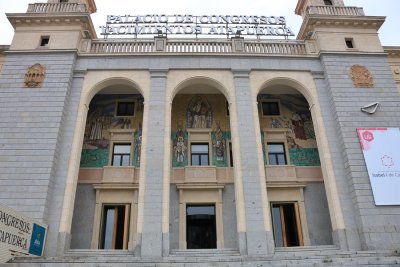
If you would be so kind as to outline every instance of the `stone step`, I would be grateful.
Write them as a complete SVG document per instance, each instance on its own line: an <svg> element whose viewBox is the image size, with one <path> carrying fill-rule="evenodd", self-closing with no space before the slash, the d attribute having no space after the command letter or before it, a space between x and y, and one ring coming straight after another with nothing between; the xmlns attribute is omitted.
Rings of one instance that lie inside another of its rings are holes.
<svg viewBox="0 0 400 267"><path fill-rule="evenodd" d="M86 255L83 251L69 251L63 258L18 258L9 264L0 266L30 267L31 266L49 267L54 266L60 267L67 266L75 267L76 266L106 266L125 267L129 266L136 267L147 267L151 266L158 267L194 267L213 266L218 267L223 266L227 267L278 266L341 266L373 266L377 267L392 266L400 266L400 253L395 251L392 252L382 251L342 252L332 247L328 247L318 250L314 248L303 248L308 253L300 254L293 256L285 255L284 250L277 250L278 252L272 255L253 257L240 256L238 250L205 250L199 251L199 256L192 254L198 251L177 250L172 250L170 256L158 259L143 259L133 256L132 252L124 251L96 251L88 250ZM323 251L335 251L334 255L324 255ZM297 248L292 249L286 249L296 253L302 252ZM307 255L311 250L314 254ZM231 253L235 255L228 255Z"/></svg>
<svg viewBox="0 0 400 267"><path fill-rule="evenodd" d="M178 256L193 257L191 256L200 257L221 256L240 256L240 252L236 249L194 249L192 250L176 249L171 251L169 257Z"/></svg>
<svg viewBox="0 0 400 267"><path fill-rule="evenodd" d="M54 266L59 267L79 267L77 266L102 267L110 266L117 267L187 267L203 267L207 266L222 267L254 267L252 266L265 267L269 266L276 267L282 267L297 266L301 267L320 266L332 266L351 267L355 266L394 267L400 266L400 257L352 257L350 258L333 258L324 260L308 259L307 258L295 260L270 260L258 261L250 260L230 262L226 261L214 262L208 261L204 259L200 262L190 261L179 263L174 262L156 261L149 262L145 261L124 263L126 262L83 261L77 262L61 262L57 261L37 262L16 262L8 264L0 264L0 267L6 266L17 267L50 267Z"/></svg>

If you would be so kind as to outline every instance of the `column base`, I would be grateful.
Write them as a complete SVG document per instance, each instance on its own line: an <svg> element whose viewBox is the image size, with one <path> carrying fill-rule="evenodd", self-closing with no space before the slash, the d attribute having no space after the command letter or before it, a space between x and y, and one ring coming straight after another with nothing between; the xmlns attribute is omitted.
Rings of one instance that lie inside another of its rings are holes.
<svg viewBox="0 0 400 267"><path fill-rule="evenodd" d="M255 256L259 256L269 254L273 254L275 248L274 246L273 235L271 231L252 231L248 232L244 232L238 233L239 239L239 250L242 255Z"/></svg>
<svg viewBox="0 0 400 267"><path fill-rule="evenodd" d="M149 232L151 233L142 233L141 244L141 257L144 258L157 259L161 259L163 255L162 252L163 239L163 235L160 231L160 233Z"/></svg>

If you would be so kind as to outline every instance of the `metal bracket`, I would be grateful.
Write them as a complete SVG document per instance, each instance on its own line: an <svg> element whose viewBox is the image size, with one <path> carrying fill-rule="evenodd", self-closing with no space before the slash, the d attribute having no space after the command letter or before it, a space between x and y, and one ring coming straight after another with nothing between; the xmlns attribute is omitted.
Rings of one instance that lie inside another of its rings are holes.
<svg viewBox="0 0 400 267"><path fill-rule="evenodd" d="M379 102L375 102L370 104L369 104L361 108L361 111L368 114L373 114L377 111L377 107L378 108L380 103Z"/></svg>

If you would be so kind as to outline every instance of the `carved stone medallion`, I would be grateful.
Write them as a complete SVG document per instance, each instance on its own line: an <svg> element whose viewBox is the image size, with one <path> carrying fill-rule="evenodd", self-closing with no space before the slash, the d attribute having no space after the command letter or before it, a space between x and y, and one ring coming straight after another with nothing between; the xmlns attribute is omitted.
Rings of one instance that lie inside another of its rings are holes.
<svg viewBox="0 0 400 267"><path fill-rule="evenodd" d="M361 65L353 65L350 70L350 76L353 82L353 85L358 88L365 87L369 88L374 87L374 83L372 75L370 71L365 67Z"/></svg>
<svg viewBox="0 0 400 267"><path fill-rule="evenodd" d="M25 75L24 84L25 88L26 87L32 88L41 87L45 77L45 74L46 70L44 66L38 63L28 68L28 69Z"/></svg>

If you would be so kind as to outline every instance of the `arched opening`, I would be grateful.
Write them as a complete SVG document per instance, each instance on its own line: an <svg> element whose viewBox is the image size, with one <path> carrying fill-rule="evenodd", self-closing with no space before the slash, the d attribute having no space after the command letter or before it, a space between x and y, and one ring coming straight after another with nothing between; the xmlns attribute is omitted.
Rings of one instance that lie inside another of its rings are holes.
<svg viewBox="0 0 400 267"><path fill-rule="evenodd" d="M172 163L170 195L170 249L203 249L238 248L236 220L236 214L234 180L233 151L232 146L229 107L229 103L226 98L227 92L218 82L204 77L197 77L181 83L176 89L172 103L171 120L171 157Z"/></svg>
<svg viewBox="0 0 400 267"><path fill-rule="evenodd" d="M143 97L139 89L134 83L125 79L109 79L97 85L91 92L84 132L84 138L82 146L80 165L71 230L71 249L124 249L134 250L134 236L136 232L139 170L140 166L142 128L143 120Z"/></svg>
<svg viewBox="0 0 400 267"><path fill-rule="evenodd" d="M331 0L324 0L324 4L327 5L332 6L333 4Z"/></svg>
<svg viewBox="0 0 400 267"><path fill-rule="evenodd" d="M271 208L271 214L275 245L277 247L306 246L329 245L333 244L332 235L332 229L324 183L315 129L314 128L311 109L309 102L311 98L306 90L294 81L286 79L276 79L265 84L257 95L259 121L261 129L268 197Z"/></svg>

